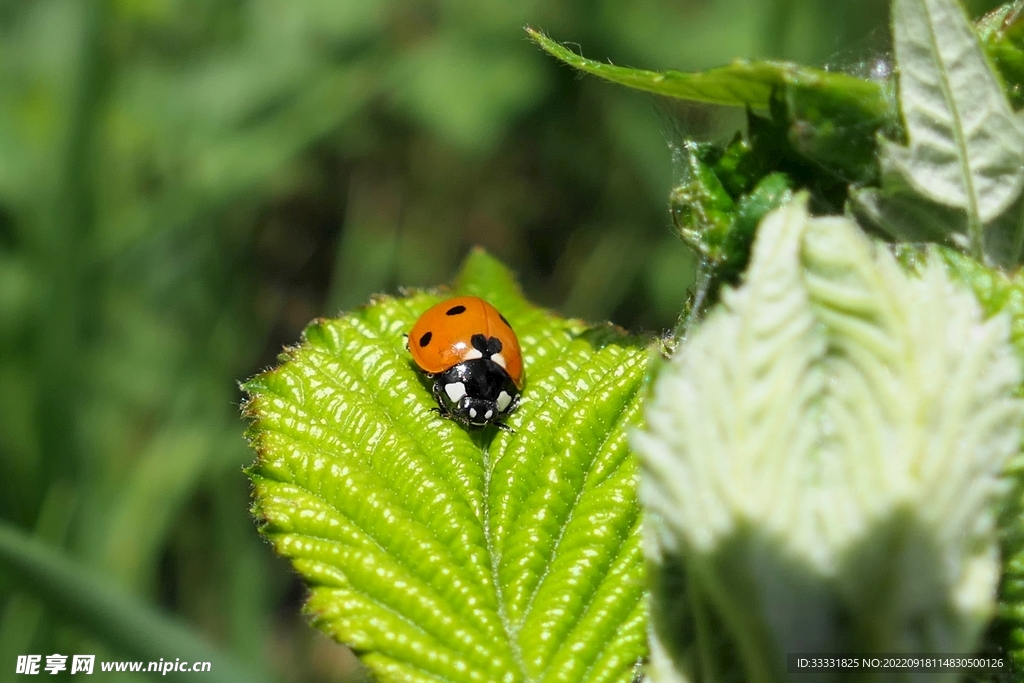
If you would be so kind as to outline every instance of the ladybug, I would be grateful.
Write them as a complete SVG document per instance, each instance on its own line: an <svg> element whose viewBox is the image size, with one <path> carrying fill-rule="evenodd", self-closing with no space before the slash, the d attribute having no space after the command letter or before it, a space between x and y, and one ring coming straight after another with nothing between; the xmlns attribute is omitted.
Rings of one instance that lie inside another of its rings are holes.
<svg viewBox="0 0 1024 683"><path fill-rule="evenodd" d="M503 429L510 429L499 419L509 415L518 406L523 382L523 371L520 345L514 331L503 315L487 301L475 296L461 296L446 300L430 308L419 317L409 334L406 344L416 365L434 380L433 391L441 415L471 427L481 427L491 424Z"/></svg>

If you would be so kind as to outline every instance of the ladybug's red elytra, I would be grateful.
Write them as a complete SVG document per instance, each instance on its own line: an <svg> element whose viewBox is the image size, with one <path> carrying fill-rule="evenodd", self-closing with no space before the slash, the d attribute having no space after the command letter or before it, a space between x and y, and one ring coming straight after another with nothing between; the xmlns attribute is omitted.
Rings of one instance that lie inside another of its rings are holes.
<svg viewBox="0 0 1024 683"><path fill-rule="evenodd" d="M407 345L415 364L434 379L433 392L441 415L472 427L481 427L489 424L508 429L499 419L510 414L519 404L519 393L523 385L523 366L520 346L514 331L501 313L487 301L475 296L460 296L443 301L424 312L416 322L408 336Z"/></svg>

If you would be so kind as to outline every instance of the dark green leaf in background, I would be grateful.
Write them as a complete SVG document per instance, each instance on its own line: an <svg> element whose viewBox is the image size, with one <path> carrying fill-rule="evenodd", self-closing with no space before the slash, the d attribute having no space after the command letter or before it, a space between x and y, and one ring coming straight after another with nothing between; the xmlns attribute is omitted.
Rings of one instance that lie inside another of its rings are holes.
<svg viewBox="0 0 1024 683"><path fill-rule="evenodd" d="M625 86L677 99L769 111L774 122L795 153L849 180L866 181L875 177L874 138L879 131L896 134L899 128L891 87L883 73L880 81L783 62L737 60L727 65L701 72L651 71L618 66L584 58L537 31L527 28L529 35L548 53L579 70Z"/></svg>
<svg viewBox="0 0 1024 683"><path fill-rule="evenodd" d="M538 31L528 28L527 33L549 54L580 70L619 84L665 96L706 103L767 109L774 91L784 88L821 92L880 116L887 116L888 105L883 87L874 82L840 73L826 71L784 62L764 62L737 60L728 65L693 73L669 70L660 72L618 66L584 58Z"/></svg>
<svg viewBox="0 0 1024 683"><path fill-rule="evenodd" d="M288 558L313 589L307 608L319 628L354 648L382 681L629 681L646 652L646 614L636 494L636 464L626 444L626 426L636 424L647 359L646 342L609 327L592 327L557 317L525 302L504 266L478 251L464 265L454 293L481 295L496 305L514 325L522 344L527 378L521 406L510 418L511 434L490 428L472 432L435 414L428 381L413 365L402 339L420 313L443 297L436 293L416 293L404 298L381 297L343 318L316 321L306 330L302 344L284 354L282 365L246 383L252 442L260 456L250 472L255 488L255 512L269 541Z"/></svg>

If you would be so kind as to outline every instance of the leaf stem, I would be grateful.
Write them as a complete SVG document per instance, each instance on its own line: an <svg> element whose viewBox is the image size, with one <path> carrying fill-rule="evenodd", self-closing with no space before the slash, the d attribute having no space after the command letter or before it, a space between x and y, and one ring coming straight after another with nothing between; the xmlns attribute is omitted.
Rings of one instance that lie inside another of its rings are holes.
<svg viewBox="0 0 1024 683"><path fill-rule="evenodd" d="M673 339L676 344L682 343L688 338L696 324L703 316L713 282L713 269L705 262L701 262L698 266L695 283L693 289L693 297L689 306L680 316L672 335Z"/></svg>

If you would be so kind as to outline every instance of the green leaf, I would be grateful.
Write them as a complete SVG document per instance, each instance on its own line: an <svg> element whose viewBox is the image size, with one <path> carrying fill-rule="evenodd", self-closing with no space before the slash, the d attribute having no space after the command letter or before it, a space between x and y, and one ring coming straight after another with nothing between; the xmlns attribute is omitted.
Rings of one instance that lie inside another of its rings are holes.
<svg viewBox="0 0 1024 683"><path fill-rule="evenodd" d="M736 212L735 201L717 174L709 156L716 150L709 145L687 141L678 152L682 176L681 180L671 191L669 200L674 226L681 239L705 262L718 263L728 258L724 251L725 243Z"/></svg>
<svg viewBox="0 0 1024 683"><path fill-rule="evenodd" d="M17 580L18 587L29 592L52 612L82 627L121 656L149 662L174 656L191 662L211 661L211 670L202 677L214 683L264 683L269 680L256 672L244 669L239 664L201 640L181 624L149 607L95 575L89 569L65 557L5 522L0 521L0 566ZM194 680L193 674L170 674L174 680Z"/></svg>
<svg viewBox="0 0 1024 683"><path fill-rule="evenodd" d="M685 100L732 106L748 106L761 109L768 109L774 91L787 89L825 93L859 108L885 114L888 109L883 87L873 82L844 74L806 67L786 62L736 60L728 65L701 72L653 71L616 66L582 57L538 31L527 27L527 33L549 54L582 71L628 87Z"/></svg>
<svg viewBox="0 0 1024 683"><path fill-rule="evenodd" d="M528 28L527 33L549 54L580 70L635 89L691 101L770 110L777 137L796 153L835 172L839 177L860 182L873 181L876 175L875 150L876 135L879 131L898 136L899 129L894 100L888 84L786 62L736 60L729 65L693 73L670 71L657 72L616 66L584 58L537 31Z"/></svg>
<svg viewBox="0 0 1024 683"><path fill-rule="evenodd" d="M648 427L632 441L642 460L641 498L646 507L654 590L652 658L657 679L784 681L786 652L971 652L995 607L993 597L1000 571L993 508L1006 488L998 475L1020 448L1024 402L1015 396L1023 373L1010 343L1010 324L1005 314L986 319L973 295L951 280L939 259L929 259L920 278L907 275L886 251L875 248L850 219L809 217L803 196L769 215L761 224L744 285L723 295L722 302L659 375L646 414ZM726 668L739 659L742 675Z"/></svg>
<svg viewBox="0 0 1024 683"><path fill-rule="evenodd" d="M980 257L984 252L983 226L997 217L1019 196L1024 182L1024 132L1015 118L998 79L989 64L972 26L954 0L896 0L893 5L894 44L898 68L900 101L909 140L907 148L887 141L883 145L882 165L885 171L899 174L918 194L940 204L967 211L967 235L973 255Z"/></svg>
<svg viewBox="0 0 1024 683"><path fill-rule="evenodd" d="M979 21L977 25L978 32L987 55L1002 77L1007 95L1015 109L1024 106L1024 2L1016 0L1007 3L993 10Z"/></svg>
<svg viewBox="0 0 1024 683"><path fill-rule="evenodd" d="M426 308L442 299L441 293L417 292L402 298L381 297L340 319L316 321L307 328L302 345L287 351L280 366L247 382L250 435L259 457L250 474L255 487L255 511L265 535L311 585L308 612L318 627L355 650L376 676L385 681L629 681L646 653L644 588L636 494L636 465L626 443L626 428L637 422L640 390L647 363L646 342L611 327L593 327L560 318L525 301L505 268L480 251L467 260L454 292L485 296L512 322L522 344L527 379L521 407L509 418L512 434L489 428L472 432L435 414L428 380L414 368L402 337Z"/></svg>
<svg viewBox="0 0 1024 683"><path fill-rule="evenodd" d="M730 231L726 238L724 252L727 256L720 269L722 276L728 279L738 278L747 265L757 227L766 215L791 200L793 195L791 180L782 173L771 173L762 178L750 192L740 198Z"/></svg>

